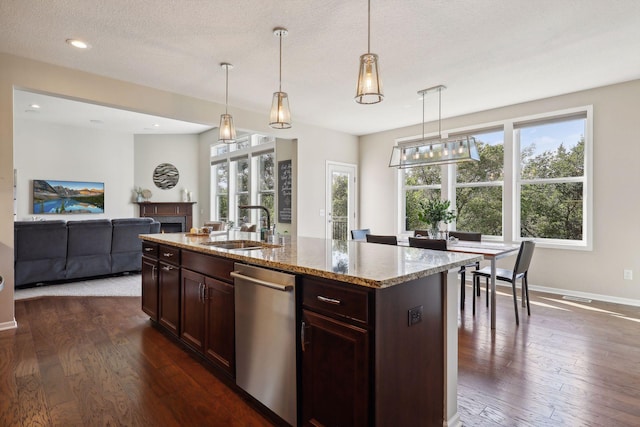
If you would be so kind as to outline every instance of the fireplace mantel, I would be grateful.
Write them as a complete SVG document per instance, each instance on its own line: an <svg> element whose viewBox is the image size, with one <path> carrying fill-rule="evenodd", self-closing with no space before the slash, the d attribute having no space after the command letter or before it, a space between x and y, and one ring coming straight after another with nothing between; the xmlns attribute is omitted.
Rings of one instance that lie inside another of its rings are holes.
<svg viewBox="0 0 640 427"><path fill-rule="evenodd" d="M163 229L162 223L173 223L180 222L182 226L182 231L189 231L193 225L193 215L192 217L193 205L197 202L138 202L140 210L140 217L150 217L161 223L161 229Z"/></svg>

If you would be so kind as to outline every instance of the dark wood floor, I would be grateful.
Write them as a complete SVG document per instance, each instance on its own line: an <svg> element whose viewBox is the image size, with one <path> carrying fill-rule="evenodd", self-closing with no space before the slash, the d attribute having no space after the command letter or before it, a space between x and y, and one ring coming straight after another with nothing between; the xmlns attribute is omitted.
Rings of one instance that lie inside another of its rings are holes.
<svg viewBox="0 0 640 427"><path fill-rule="evenodd" d="M0 426L244 426L265 426L270 424L185 352L149 325L148 317L139 310L139 297L47 297L16 302L17 330L0 332ZM465 426L640 426L640 308L595 302L587 304L562 300L559 296L531 292L532 315L529 319L522 310L520 327L516 327L510 294L499 287L497 331L490 332L488 310L481 303L474 319L471 314L470 287L467 293L467 308L459 322L459 412Z"/></svg>
<svg viewBox="0 0 640 427"><path fill-rule="evenodd" d="M510 288L499 286L497 297L497 326L494 332L489 331L490 317L484 302L484 290L477 302L482 301L474 319L471 308L471 288L467 287L467 307L459 321L459 413L466 426L640 426L640 307L635 307L594 301L590 303L566 300L559 295L545 294L531 291L531 316L527 318L526 309L519 307L520 325L516 327Z"/></svg>

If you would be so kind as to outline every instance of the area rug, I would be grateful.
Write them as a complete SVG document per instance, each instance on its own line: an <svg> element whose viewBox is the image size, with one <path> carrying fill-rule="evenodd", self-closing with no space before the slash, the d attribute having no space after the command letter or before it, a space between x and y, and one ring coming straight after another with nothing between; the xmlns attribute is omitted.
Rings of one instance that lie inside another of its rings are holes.
<svg viewBox="0 0 640 427"><path fill-rule="evenodd" d="M123 276L106 278L65 283L39 286L23 289L16 289L14 296L15 300L28 299L46 296L141 296L141 274L130 274Z"/></svg>

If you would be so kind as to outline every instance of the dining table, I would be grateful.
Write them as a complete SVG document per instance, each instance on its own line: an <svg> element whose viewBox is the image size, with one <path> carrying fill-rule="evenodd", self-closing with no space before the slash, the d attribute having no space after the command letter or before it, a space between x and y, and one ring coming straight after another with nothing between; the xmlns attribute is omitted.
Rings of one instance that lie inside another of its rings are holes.
<svg viewBox="0 0 640 427"><path fill-rule="evenodd" d="M490 261L491 274L490 281L490 304L491 326L492 331L496 328L496 264L497 260L514 255L519 251L520 245L516 244L505 243L489 241L475 241L447 240L447 251L474 254L482 255L484 259ZM398 240L398 245L408 246L408 239L400 237Z"/></svg>

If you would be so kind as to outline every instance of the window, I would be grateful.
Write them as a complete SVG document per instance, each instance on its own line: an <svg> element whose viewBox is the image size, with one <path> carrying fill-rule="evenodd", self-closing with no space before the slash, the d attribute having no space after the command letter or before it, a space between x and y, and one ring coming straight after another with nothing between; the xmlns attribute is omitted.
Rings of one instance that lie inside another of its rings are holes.
<svg viewBox="0 0 640 427"><path fill-rule="evenodd" d="M404 200L404 231L409 231L417 229L426 229L427 225L418 219L420 214L422 201L435 197L439 198L441 194L441 166L425 166L419 167L403 169L402 192L402 200Z"/></svg>
<svg viewBox="0 0 640 427"><path fill-rule="evenodd" d="M457 172L455 184L456 230L479 232L486 236L503 236L503 191L504 169L504 134L502 130L472 134L475 138L480 156L480 162L470 161L457 164Z"/></svg>
<svg viewBox="0 0 640 427"><path fill-rule="evenodd" d="M445 197L455 203L457 217L455 227L459 230L481 232L485 238L508 241L535 238L540 244L550 247L590 248L591 210L592 203L590 177L592 107L588 106L534 116L478 125L475 129L490 129L479 131L469 129L451 130L449 135L473 135L477 140L481 162L466 162L441 166L400 169L400 199L399 210L404 223L399 225L401 232L424 228L418 217L421 201L429 197Z"/></svg>
<svg viewBox="0 0 640 427"><path fill-rule="evenodd" d="M258 169L257 179L258 199L258 204L267 208L269 212L272 224L275 222L275 156L273 152L257 155ZM263 210L258 211L259 218L258 223L266 225L267 221L266 216Z"/></svg>
<svg viewBox="0 0 640 427"><path fill-rule="evenodd" d="M212 178L213 204L212 209L213 217L226 222L228 219L228 189L229 185L228 178L228 162L223 161L212 164L211 172Z"/></svg>
<svg viewBox="0 0 640 427"><path fill-rule="evenodd" d="M585 212L585 152L586 114L571 117L523 124L514 126L514 143L519 149L520 157L516 183L517 205L519 217L519 230L518 237L580 242L584 242Z"/></svg>
<svg viewBox="0 0 640 427"><path fill-rule="evenodd" d="M211 171L212 181L211 190L212 196L211 219L221 221L233 221L235 226L241 226L245 224L256 224L258 229L266 222L266 216L262 210L239 209L238 205L263 205L270 211L271 219L275 219L275 137L253 134L239 137L235 144L217 144L211 146Z"/></svg>

